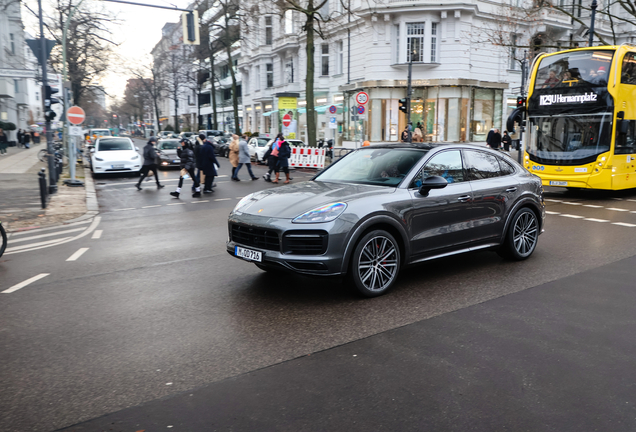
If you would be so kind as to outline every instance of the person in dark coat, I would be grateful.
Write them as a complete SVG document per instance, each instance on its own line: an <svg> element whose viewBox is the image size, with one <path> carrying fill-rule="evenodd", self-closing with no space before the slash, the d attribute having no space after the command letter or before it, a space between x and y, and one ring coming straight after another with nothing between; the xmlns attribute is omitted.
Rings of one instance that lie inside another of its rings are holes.
<svg viewBox="0 0 636 432"><path fill-rule="evenodd" d="M504 134L501 140L503 144L504 150L508 152L510 151L510 147L512 140L508 133L508 131L504 131Z"/></svg>
<svg viewBox="0 0 636 432"><path fill-rule="evenodd" d="M183 185L184 175L183 169L185 170L193 181L195 190L192 197L201 197L201 192L199 182L195 175L195 166L196 164L194 152L190 143L186 138L181 138L181 147L177 148L177 153L180 158L180 163L181 173L176 191L169 194L178 199Z"/></svg>
<svg viewBox="0 0 636 432"><path fill-rule="evenodd" d="M268 172L264 176L265 181L272 182L271 177L272 172L276 172L278 164L278 151L280 144L280 142L284 141L284 137L282 133L279 133L274 141L270 147L263 156L263 160L267 162L268 168Z"/></svg>
<svg viewBox="0 0 636 432"><path fill-rule="evenodd" d="M142 168L140 178L136 186L138 190L142 190L140 185L144 178L148 176L149 171L152 170L155 176L157 188L162 188L165 186L159 183L159 177L157 161L158 155L155 145L157 141L155 137L151 137L143 149L143 157L144 159Z"/></svg>
<svg viewBox="0 0 636 432"><path fill-rule="evenodd" d="M6 154L8 145L8 138L6 132L5 134L2 128L0 128L0 155L2 155Z"/></svg>
<svg viewBox="0 0 636 432"><path fill-rule="evenodd" d="M27 131L26 131L23 136L23 144L25 148L30 148L31 134Z"/></svg>
<svg viewBox="0 0 636 432"><path fill-rule="evenodd" d="M201 171L205 174L205 181L203 193L209 193L213 192L212 187L213 181L217 173L215 165L220 166L216 158L214 147L210 141L206 139L205 134L200 134L199 137L204 142L199 152L199 162Z"/></svg>
<svg viewBox="0 0 636 432"><path fill-rule="evenodd" d="M489 132L488 136L486 141L488 145L489 146L494 149L499 149L501 145L501 135L498 130L499 129L495 128L493 130Z"/></svg>
<svg viewBox="0 0 636 432"><path fill-rule="evenodd" d="M22 146L24 133L22 130L23 129L19 129L17 133L17 147L21 147Z"/></svg>
<svg viewBox="0 0 636 432"><path fill-rule="evenodd" d="M286 177L286 181L283 183L288 184L290 181L289 169L288 160L291 155L291 149L287 141L282 141L280 144L278 154L278 163L276 173L276 179L272 183L278 183L281 169L285 173Z"/></svg>

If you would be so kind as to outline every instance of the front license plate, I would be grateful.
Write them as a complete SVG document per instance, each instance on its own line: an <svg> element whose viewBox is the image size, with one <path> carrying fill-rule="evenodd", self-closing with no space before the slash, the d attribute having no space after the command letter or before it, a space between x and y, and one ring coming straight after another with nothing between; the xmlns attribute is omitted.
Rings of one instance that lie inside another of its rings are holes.
<svg viewBox="0 0 636 432"><path fill-rule="evenodd" d="M180 163L180 160L173 160L173 163Z"/></svg>
<svg viewBox="0 0 636 432"><path fill-rule="evenodd" d="M124 169L124 165L111 165L112 169Z"/></svg>
<svg viewBox="0 0 636 432"><path fill-rule="evenodd" d="M253 261L262 262L262 252L243 248L235 245L235 256L242 258L249 261Z"/></svg>
<svg viewBox="0 0 636 432"><path fill-rule="evenodd" d="M549 184L553 186L567 186L568 184L568 182L566 181L550 181Z"/></svg>

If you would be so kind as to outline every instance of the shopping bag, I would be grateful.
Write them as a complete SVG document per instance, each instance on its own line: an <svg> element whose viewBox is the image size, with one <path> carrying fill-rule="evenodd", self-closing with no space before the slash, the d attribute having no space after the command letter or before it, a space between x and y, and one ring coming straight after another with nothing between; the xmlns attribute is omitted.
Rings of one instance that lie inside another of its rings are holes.
<svg viewBox="0 0 636 432"><path fill-rule="evenodd" d="M184 179L188 179L189 177L188 171L184 168L180 170L180 176Z"/></svg>

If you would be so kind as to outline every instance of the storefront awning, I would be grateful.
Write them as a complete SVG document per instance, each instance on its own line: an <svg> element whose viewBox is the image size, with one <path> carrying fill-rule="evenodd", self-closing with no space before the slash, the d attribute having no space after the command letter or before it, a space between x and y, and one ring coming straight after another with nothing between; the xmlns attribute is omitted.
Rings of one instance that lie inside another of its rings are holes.
<svg viewBox="0 0 636 432"><path fill-rule="evenodd" d="M265 112L261 115L266 116L270 116L274 113L278 112L278 110L275 110L271 111Z"/></svg>
<svg viewBox="0 0 636 432"><path fill-rule="evenodd" d="M315 109L316 113L321 114L325 114L331 105L321 105L319 106L315 106ZM302 107L304 108L299 108L298 111L301 114L306 113L306 107ZM342 103L338 104L333 104L337 107L342 107ZM342 111L340 108L337 113L341 113Z"/></svg>

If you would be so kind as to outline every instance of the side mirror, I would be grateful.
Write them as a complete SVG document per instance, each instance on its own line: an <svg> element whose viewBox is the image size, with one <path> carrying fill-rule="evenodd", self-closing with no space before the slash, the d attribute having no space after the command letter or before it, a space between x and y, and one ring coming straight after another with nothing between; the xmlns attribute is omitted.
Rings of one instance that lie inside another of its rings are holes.
<svg viewBox="0 0 636 432"><path fill-rule="evenodd" d="M95 153L95 148L91 146L89 150L91 154L92 153Z"/></svg>
<svg viewBox="0 0 636 432"><path fill-rule="evenodd" d="M445 188L448 184L447 180L440 176L431 176L424 179L420 187L419 191L420 195L426 197L431 189L440 189Z"/></svg>
<svg viewBox="0 0 636 432"><path fill-rule="evenodd" d="M135 149L138 153L140 151L138 147L136 146L135 145Z"/></svg>
<svg viewBox="0 0 636 432"><path fill-rule="evenodd" d="M629 129L629 120L619 120L618 123L618 130L620 134L627 134Z"/></svg>

